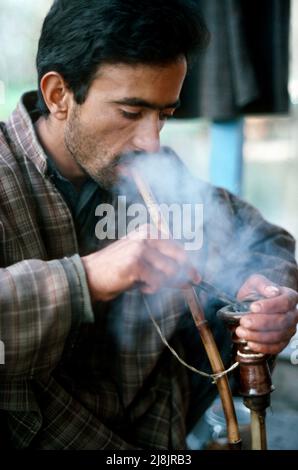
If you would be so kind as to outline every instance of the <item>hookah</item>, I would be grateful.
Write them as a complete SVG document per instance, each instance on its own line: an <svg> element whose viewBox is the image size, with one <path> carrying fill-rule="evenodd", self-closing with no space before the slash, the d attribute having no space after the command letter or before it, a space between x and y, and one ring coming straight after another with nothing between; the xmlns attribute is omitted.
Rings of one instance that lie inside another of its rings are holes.
<svg viewBox="0 0 298 470"><path fill-rule="evenodd" d="M239 392L243 397L245 406L251 410L251 424L252 450L263 450L267 448L265 419L266 409L270 404L270 394L274 388L272 387L270 372L266 356L249 349L246 342L236 336L235 331L240 322L241 316L248 313L250 302L240 302L215 288L215 287L204 280L195 287L211 293L227 305L218 312L218 317L222 319L231 332L236 361L239 365ZM212 333L205 316L194 286L190 283L188 287L181 290L192 315L195 324L199 332L210 363L221 400L227 426L227 436L229 448L233 450L241 450L242 443L230 386L223 363ZM162 234L171 237L169 227L149 186L136 168L130 168L129 173L143 199L152 220L154 224Z"/></svg>
<svg viewBox="0 0 298 470"><path fill-rule="evenodd" d="M239 393L243 398L244 405L250 410L251 416L251 444L252 450L267 450L266 424L265 420L266 414L266 410L270 405L270 395L274 388L272 384L270 370L268 361L269 357L261 353L256 353L249 348L246 341L237 337L235 331L239 324L242 316L248 313L250 305L252 302L261 298L257 296L241 303L241 305L231 304L226 306L219 310L218 317L222 319L231 332L235 359L239 364L238 378L239 386Z"/></svg>

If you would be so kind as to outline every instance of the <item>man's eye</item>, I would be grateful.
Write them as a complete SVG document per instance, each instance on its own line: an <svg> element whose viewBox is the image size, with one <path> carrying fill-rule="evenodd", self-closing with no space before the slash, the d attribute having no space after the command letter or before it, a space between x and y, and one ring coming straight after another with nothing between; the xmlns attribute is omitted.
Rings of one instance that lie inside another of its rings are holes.
<svg viewBox="0 0 298 470"><path fill-rule="evenodd" d="M122 116L126 118L127 119L132 119L130 120L138 119L141 115L141 113L139 112L134 112L136 113L130 112L126 112L128 111L121 110L121 112Z"/></svg>

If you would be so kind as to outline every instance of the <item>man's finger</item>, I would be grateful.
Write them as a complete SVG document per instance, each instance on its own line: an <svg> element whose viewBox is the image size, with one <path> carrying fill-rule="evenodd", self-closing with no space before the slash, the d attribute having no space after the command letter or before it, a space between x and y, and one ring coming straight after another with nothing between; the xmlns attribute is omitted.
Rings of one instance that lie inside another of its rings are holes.
<svg viewBox="0 0 298 470"><path fill-rule="evenodd" d="M285 314L273 314L269 316L266 314L257 314L259 315L252 314L248 314L243 316L240 321L240 326L247 329L255 331L277 331L289 328L297 323L297 310L293 310Z"/></svg>
<svg viewBox="0 0 298 470"><path fill-rule="evenodd" d="M252 303L250 307L250 311L254 313L273 314L291 311L291 310L295 309L298 298L298 296L296 292L289 289L285 291L282 295L275 297L259 300Z"/></svg>
<svg viewBox="0 0 298 470"><path fill-rule="evenodd" d="M246 329L242 327L238 327L236 330L237 337L244 339L248 342L254 342L264 344L275 344L279 343L283 341L289 341L291 337L295 334L297 328L293 326L285 330L273 331L263 332L265 331L255 331Z"/></svg>
<svg viewBox="0 0 298 470"><path fill-rule="evenodd" d="M176 260L171 257L165 255L151 246L151 244L149 244L143 255L144 259L150 265L155 269L163 273L169 277L174 277L179 269L179 266Z"/></svg>
<svg viewBox="0 0 298 470"><path fill-rule="evenodd" d="M248 346L252 351L261 353L266 354L278 354L287 346L288 342L289 341L283 341L281 342L273 345L269 344L264 344L253 342L248 342Z"/></svg>
<svg viewBox="0 0 298 470"><path fill-rule="evenodd" d="M245 285L246 286L253 292L255 292L263 285L264 287L274 285L272 286L276 286L276 284L264 276L260 274L255 274L253 275L252 275L246 280Z"/></svg>
<svg viewBox="0 0 298 470"><path fill-rule="evenodd" d="M249 277L244 284L239 290L237 296L238 300L243 300L250 297L257 295L264 297L272 297L278 295L280 292L280 287L262 275L257 274Z"/></svg>
<svg viewBox="0 0 298 470"><path fill-rule="evenodd" d="M140 286L140 290L144 293L148 294L152 294L156 292L165 285L166 281L166 277L164 273L160 271L155 269L145 260L141 260L139 264L139 278L138 285Z"/></svg>

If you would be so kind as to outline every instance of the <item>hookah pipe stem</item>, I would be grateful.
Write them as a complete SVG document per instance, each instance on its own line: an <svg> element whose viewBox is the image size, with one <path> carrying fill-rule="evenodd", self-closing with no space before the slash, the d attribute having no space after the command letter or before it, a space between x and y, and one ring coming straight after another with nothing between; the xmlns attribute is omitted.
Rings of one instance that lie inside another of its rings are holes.
<svg viewBox="0 0 298 470"><path fill-rule="evenodd" d="M266 429L265 415L257 411L251 410L251 438L252 440L251 444L252 450L267 450L267 446Z"/></svg>
<svg viewBox="0 0 298 470"><path fill-rule="evenodd" d="M234 308L239 309L239 310L243 308L243 306L241 302L240 302L235 298L228 295L224 292L221 291L214 286L208 282L204 280L202 280L199 285L194 285L198 288L206 292L207 293L211 294L216 298L226 304L230 304L234 306Z"/></svg>
<svg viewBox="0 0 298 470"><path fill-rule="evenodd" d="M209 360L214 374L219 373L225 370L222 360L213 336L205 317L201 306L199 300L193 287L190 285L189 287L182 289L184 297L192 315L194 321L199 332ZM227 424L228 441L231 448L241 448L241 440L233 400L228 380L226 374L216 380L216 382L221 400ZM137 170L131 168L130 171L133 179L146 205L153 222L160 232L170 238L171 234L167 223L149 187Z"/></svg>

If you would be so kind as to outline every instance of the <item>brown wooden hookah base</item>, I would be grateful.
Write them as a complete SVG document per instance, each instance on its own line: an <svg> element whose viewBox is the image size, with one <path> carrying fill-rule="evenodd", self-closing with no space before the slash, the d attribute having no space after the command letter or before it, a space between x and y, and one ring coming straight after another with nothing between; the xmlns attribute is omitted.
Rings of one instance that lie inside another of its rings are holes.
<svg viewBox="0 0 298 470"><path fill-rule="evenodd" d="M243 307L240 312L238 306L229 305L221 309L218 313L219 318L223 320L231 332L233 345L233 359L240 364L236 372L237 383L239 387L239 393L243 398L245 406L251 410L251 448L254 450L267 450L266 427L265 419L266 415L266 410L270 405L270 395L274 388L272 384L270 371L266 355L252 351L247 345L246 341L237 337L235 330L239 325L241 317L249 312L249 304L256 299L241 303Z"/></svg>

